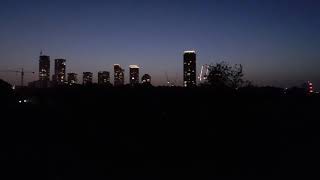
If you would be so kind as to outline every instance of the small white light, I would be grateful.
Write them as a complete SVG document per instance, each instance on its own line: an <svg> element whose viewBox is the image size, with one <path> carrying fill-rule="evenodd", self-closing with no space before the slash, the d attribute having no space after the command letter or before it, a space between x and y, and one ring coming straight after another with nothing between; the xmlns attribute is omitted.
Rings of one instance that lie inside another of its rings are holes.
<svg viewBox="0 0 320 180"><path fill-rule="evenodd" d="M20 103L22 103L21 99L19 102Z"/></svg>
<svg viewBox="0 0 320 180"><path fill-rule="evenodd" d="M28 100L24 100L24 103L28 102L26 101Z"/></svg>

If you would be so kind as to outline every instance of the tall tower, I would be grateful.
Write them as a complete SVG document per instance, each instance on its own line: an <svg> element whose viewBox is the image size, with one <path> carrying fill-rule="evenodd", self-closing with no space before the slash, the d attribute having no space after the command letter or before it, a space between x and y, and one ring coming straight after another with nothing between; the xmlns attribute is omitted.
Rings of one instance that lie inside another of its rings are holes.
<svg viewBox="0 0 320 180"><path fill-rule="evenodd" d="M100 71L102 72L98 72L98 84L101 85L106 85L110 84L110 73L106 71Z"/></svg>
<svg viewBox="0 0 320 180"><path fill-rule="evenodd" d="M88 85L92 84L92 82L93 74L90 72L83 72L83 85Z"/></svg>
<svg viewBox="0 0 320 180"><path fill-rule="evenodd" d="M195 87L196 85L196 52L194 51L185 51L184 54L184 63L183 70L184 74L183 83L184 87Z"/></svg>
<svg viewBox="0 0 320 180"><path fill-rule="evenodd" d="M39 80L45 82L43 81L48 82L50 81L50 56L42 55L42 52L39 58Z"/></svg>
<svg viewBox="0 0 320 180"><path fill-rule="evenodd" d="M135 85L139 84L139 66L135 65L131 65L129 66L130 76L130 85L134 86Z"/></svg>
<svg viewBox="0 0 320 180"><path fill-rule="evenodd" d="M124 71L119 64L114 64L114 86L120 86L124 85Z"/></svg>
<svg viewBox="0 0 320 180"><path fill-rule="evenodd" d="M66 81L66 60L64 59L55 59L55 73L53 77L54 77L53 81L57 84L64 84Z"/></svg>

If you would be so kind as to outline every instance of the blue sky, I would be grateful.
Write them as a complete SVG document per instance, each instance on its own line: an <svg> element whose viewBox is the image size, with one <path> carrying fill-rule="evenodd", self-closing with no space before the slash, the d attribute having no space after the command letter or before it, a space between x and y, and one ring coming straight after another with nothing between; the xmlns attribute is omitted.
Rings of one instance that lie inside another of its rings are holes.
<svg viewBox="0 0 320 180"><path fill-rule="evenodd" d="M260 85L268 85L285 86L298 85L307 79L312 81L320 88L320 10L320 1L312 0L231 0L227 1L219 0L150 0L64 0L49 1L23 0L0 0L0 70L7 69L24 68L33 71L38 71L38 57L41 49L53 59L58 58L67 58L67 72L75 72L80 74L84 71L90 71L94 73L96 79L98 71L105 70L112 71L112 65L116 63L121 64L126 70L126 79L128 79L128 65L137 63L141 68L141 75L146 72L152 76L154 84L159 85L164 84L166 80L165 74L168 73L170 79L181 82L182 76L182 54L184 50L195 49L198 55L197 64L199 70L201 65L218 62L222 60L232 63L242 63L245 69L246 78ZM0 77L13 83L18 83L19 77L15 74L0 73ZM27 81L36 80L38 75L28 75Z"/></svg>

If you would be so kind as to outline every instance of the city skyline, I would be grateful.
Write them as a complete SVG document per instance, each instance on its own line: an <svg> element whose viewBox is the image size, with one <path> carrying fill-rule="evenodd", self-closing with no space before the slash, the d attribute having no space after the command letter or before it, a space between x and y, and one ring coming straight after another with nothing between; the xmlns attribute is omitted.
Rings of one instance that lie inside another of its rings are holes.
<svg viewBox="0 0 320 180"><path fill-rule="evenodd" d="M89 85L90 84L98 84L102 85L108 83L110 83L115 86L130 85L138 84L142 83L143 79L140 79L139 73L140 67L137 65L129 65L127 79L126 76L125 71L120 64L113 64L114 75L113 73L114 79L110 78L110 72L107 70L101 70L97 72L91 72L89 71L81 72L82 76L82 83L80 83L78 78L78 74L73 71L67 72L67 60L62 58L56 58L52 61L54 66L51 66L51 56L44 54L42 50L41 50L39 58L39 64L38 79L32 79L26 83L34 87L35 83L41 83L36 87L49 87L61 84L66 83L70 85L75 84ZM202 65L201 69L199 73L197 71L197 54L195 50L186 50L182 52L183 56L182 64L183 64L182 84L174 84L174 86L190 87L194 87L201 83L205 82L205 79L200 80L201 73L204 67L209 68L210 65L206 64ZM293 86L302 86L306 83L311 82L308 80L302 80L300 84L296 84ZM168 82L169 83L175 82L168 78L165 83L157 86L168 86ZM118 73L120 73L120 79L120 84L115 83L115 79L117 79ZM56 77L56 73L60 74L60 82ZM20 70L16 69L16 74L18 78L19 71ZM120 72L117 73L115 67L119 68ZM131 73L132 69L137 69L137 72L132 72ZM136 82L132 82L132 77L135 76L134 81ZM99 77L101 79L100 81L104 81L104 83L99 82ZM18 82L17 84L12 84L15 86L19 86ZM190 73L191 70L193 72L191 77ZM32 71L33 75L38 73L33 72ZM99 76L103 74L104 78ZM19 84L22 83L20 78ZM6 71L1 72L6 74ZM149 74L143 74L149 76Z"/></svg>
<svg viewBox="0 0 320 180"><path fill-rule="evenodd" d="M44 55L42 50L39 57L39 79L29 82L29 86L34 87L39 87L44 88L49 87L53 87L66 84L73 85L78 83L77 73L70 72L68 74L66 70L67 68L67 59L54 59L54 72L51 79L50 78L51 71L50 69L51 63L49 55ZM110 71L99 71L97 74L97 82L93 81L94 73L87 71L82 73L82 85L88 85L95 84L107 86L111 84ZM148 74L144 74L140 81L140 67L137 65L129 65L129 71L128 84L132 86L139 84L147 84L151 85L151 76ZM113 84L115 86L121 86L125 85L125 69L122 68L120 64L114 64L114 72L113 77L114 75ZM185 50L184 54L187 52Z"/></svg>
<svg viewBox="0 0 320 180"><path fill-rule="evenodd" d="M2 176L22 180L27 178L92 180L111 179L163 179L170 177L201 179L212 179L224 177L317 177L320 146L319 138L320 66L320 0L0 0L0 99L2 136L1 161L4 166Z"/></svg>
<svg viewBox="0 0 320 180"><path fill-rule="evenodd" d="M53 59L67 59L68 72L76 72L81 80L82 72L89 71L94 73L93 81L97 82L97 72L102 71L113 72L113 64L117 63L126 68L132 64L139 64L141 68L140 74L151 74L153 85L166 85L166 73L171 81L177 81L181 87L183 70L181 52L192 49L197 50L197 73L202 65L226 61L232 64L242 64L244 68L245 78L258 85L271 85L283 87L297 86L306 81L313 81L316 88L320 86L320 54L320 40L316 33L320 30L318 21L320 13L317 9L320 3L316 1L281 0L277 1L272 0L260 2L250 0L240 1L210 1L206 0L198 1L168 1L164 0L148 2L138 0L134 2L128 0L103 2L99 1L43 1L39 2L34 0L24 2L12 0L2 2L0 9L0 22L3 26L0 35L0 70L14 70L23 68L27 71L37 72L38 53L41 49ZM13 73L0 72L0 78L15 84L20 84L20 77ZM25 75L26 83L37 79L39 73ZM125 78L128 84L128 73ZM50 72L54 72L52 64Z"/></svg>

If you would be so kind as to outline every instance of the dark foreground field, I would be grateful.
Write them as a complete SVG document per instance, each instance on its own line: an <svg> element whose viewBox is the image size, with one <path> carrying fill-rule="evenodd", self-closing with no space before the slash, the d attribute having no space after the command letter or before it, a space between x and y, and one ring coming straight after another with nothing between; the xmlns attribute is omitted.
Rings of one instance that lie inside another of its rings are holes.
<svg viewBox="0 0 320 180"><path fill-rule="evenodd" d="M305 176L318 175L320 158L319 103L319 97L298 97L258 94L244 95L217 94L209 90L197 89L193 90L173 89L89 89L46 90L25 92L14 97L16 102L22 99L29 99L31 103L3 104L1 112L1 155L1 162L4 166L2 176L6 176L12 179L26 179L39 177L43 179L157 179L178 178L210 179L217 176Z"/></svg>

